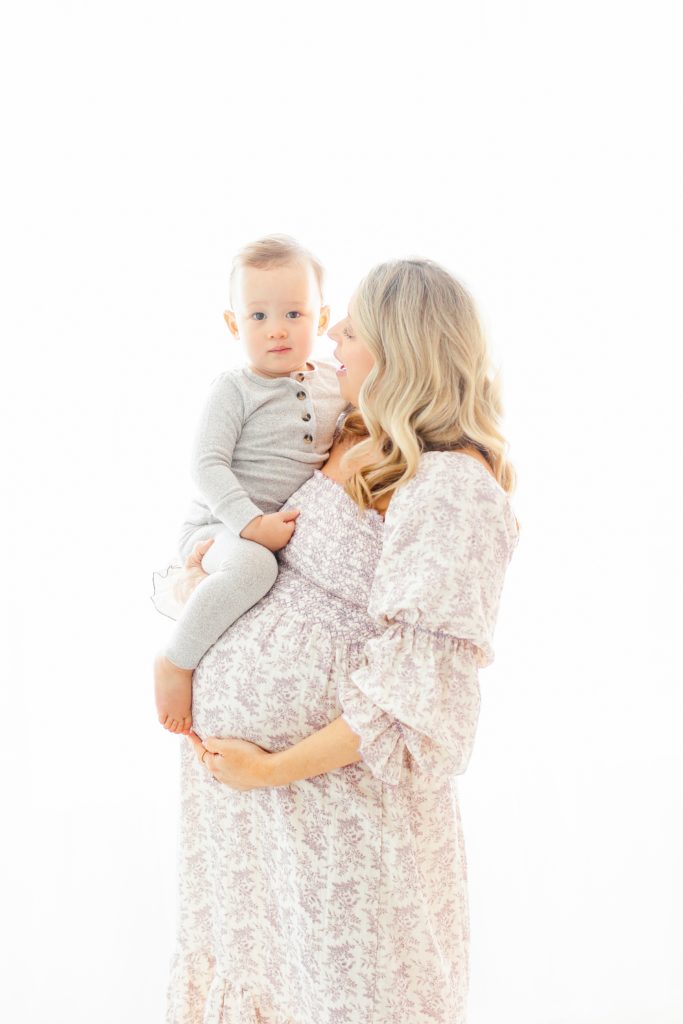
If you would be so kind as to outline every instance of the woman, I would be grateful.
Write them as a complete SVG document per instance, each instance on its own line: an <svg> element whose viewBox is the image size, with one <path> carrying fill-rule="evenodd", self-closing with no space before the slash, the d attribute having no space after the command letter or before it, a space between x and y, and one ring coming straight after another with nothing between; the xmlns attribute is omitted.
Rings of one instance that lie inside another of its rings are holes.
<svg viewBox="0 0 683 1024"><path fill-rule="evenodd" d="M351 405L327 460L286 503L301 510L292 539L278 554L279 574L272 590L229 628L202 660L194 674L193 734L183 743L178 938L168 991L167 1020L176 1024L461 1024L466 1020L469 937L465 855L455 777L465 771L471 753L479 710L478 670L493 660L492 637L504 574L519 534L509 498L515 480L499 428L500 404L471 296L447 271L429 260L394 260L374 268L359 285L345 319L329 331L344 367L339 386Z"/></svg>

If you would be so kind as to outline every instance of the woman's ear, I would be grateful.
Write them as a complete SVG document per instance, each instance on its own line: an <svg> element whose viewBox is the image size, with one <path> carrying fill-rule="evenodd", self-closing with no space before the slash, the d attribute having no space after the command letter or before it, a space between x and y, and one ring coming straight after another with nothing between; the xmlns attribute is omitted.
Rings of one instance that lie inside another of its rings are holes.
<svg viewBox="0 0 683 1024"><path fill-rule="evenodd" d="M323 334L328 328L330 321L330 305L322 306L321 308L317 335Z"/></svg>
<svg viewBox="0 0 683 1024"><path fill-rule="evenodd" d="M235 337L239 337L239 330L235 315L232 310L226 310L224 313L224 318L227 325L230 331Z"/></svg>

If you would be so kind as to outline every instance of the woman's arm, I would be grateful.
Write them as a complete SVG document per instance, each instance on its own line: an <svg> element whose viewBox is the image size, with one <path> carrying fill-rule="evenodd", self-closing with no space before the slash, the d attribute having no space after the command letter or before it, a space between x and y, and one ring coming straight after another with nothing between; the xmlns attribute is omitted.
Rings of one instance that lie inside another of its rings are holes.
<svg viewBox="0 0 683 1024"><path fill-rule="evenodd" d="M192 729L185 735L193 746L195 755L204 768L219 782L241 791L282 786L294 781L320 775L363 759L358 751L360 738L341 716L326 726L285 750L271 752L250 741L235 737L206 737L202 740Z"/></svg>
<svg viewBox="0 0 683 1024"><path fill-rule="evenodd" d="M359 735L350 728L341 715L326 726L285 750L272 752L267 761L267 785L275 787L328 772L355 762L362 760L359 750Z"/></svg>

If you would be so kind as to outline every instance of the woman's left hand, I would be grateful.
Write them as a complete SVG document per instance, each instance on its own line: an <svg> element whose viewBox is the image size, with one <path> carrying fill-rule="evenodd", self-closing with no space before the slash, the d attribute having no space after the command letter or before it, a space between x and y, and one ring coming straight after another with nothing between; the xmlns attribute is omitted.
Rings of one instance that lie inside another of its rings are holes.
<svg viewBox="0 0 683 1024"><path fill-rule="evenodd" d="M194 752L198 759L216 780L238 790L244 791L256 788L262 788L270 785L268 771L272 754L254 743L239 738L231 737L220 738L208 737L202 741L193 730L186 736L194 748Z"/></svg>

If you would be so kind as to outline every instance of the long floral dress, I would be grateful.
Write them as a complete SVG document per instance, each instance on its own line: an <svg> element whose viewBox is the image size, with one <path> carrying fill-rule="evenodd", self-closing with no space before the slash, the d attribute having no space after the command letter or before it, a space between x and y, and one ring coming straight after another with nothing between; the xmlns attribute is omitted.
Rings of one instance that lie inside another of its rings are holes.
<svg viewBox="0 0 683 1024"><path fill-rule="evenodd" d="M215 781L197 760L188 740L182 740L177 943L171 965L167 999L167 1024L464 1024L466 1018L469 929L465 850L457 794L457 775L465 771L472 751L480 704L478 670L493 660L492 637L506 568L519 537L508 496L481 463L461 452L424 452L416 476L395 492L384 519L375 509L362 513L341 485L318 469L283 505L301 509L291 541L278 554L279 574L272 589L230 627L204 657L194 674L193 727L200 736L239 736L274 752L296 743L341 716L360 737L360 762L282 786L240 791Z"/></svg>

